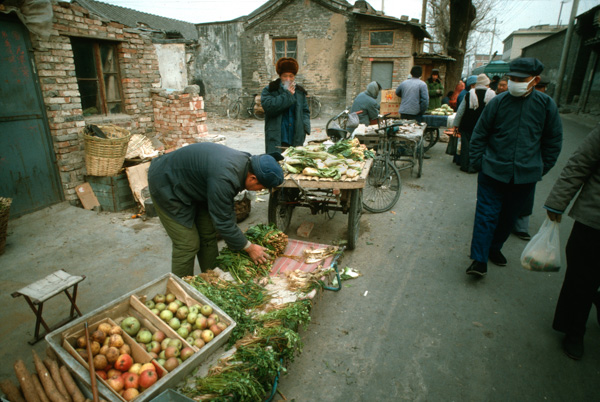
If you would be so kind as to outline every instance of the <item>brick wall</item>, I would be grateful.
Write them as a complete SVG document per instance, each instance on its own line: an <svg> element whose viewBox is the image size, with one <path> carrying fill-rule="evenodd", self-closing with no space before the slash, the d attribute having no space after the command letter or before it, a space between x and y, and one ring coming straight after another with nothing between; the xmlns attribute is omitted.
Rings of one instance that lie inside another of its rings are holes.
<svg viewBox="0 0 600 402"><path fill-rule="evenodd" d="M31 36L37 72L39 77L55 153L66 200L74 204L79 202L74 188L83 182L85 171L83 140L79 134L88 119L83 116L80 95L75 72L75 68L70 36L83 37L101 40L118 41L118 59L124 96L123 106L125 114L90 118L91 122L104 124L114 122L129 129L134 133L150 134L154 131L150 90L159 83L158 65L151 41L117 23L100 20L78 5L64 2L53 3L54 17L52 35L47 39L42 39L34 35Z"/></svg>
<svg viewBox="0 0 600 402"><path fill-rule="evenodd" d="M176 92L168 93L165 91L153 90L154 121L156 131L162 138L164 143L167 148L179 148L185 144L189 144L214 140L214 136L210 136L205 123L207 114L204 111L204 100L197 93L190 93Z"/></svg>
<svg viewBox="0 0 600 402"><path fill-rule="evenodd" d="M385 23L371 18L358 17L355 26L356 32L353 36L352 49L348 61L348 68L346 90L346 103L350 105L358 94L366 89L367 84L371 81L372 62L393 62L392 88L396 88L400 83L406 79L414 63L413 53L419 51L419 41L414 35L411 27ZM385 47L370 46L370 34L373 30L377 31L384 30L394 30L394 37L393 46Z"/></svg>

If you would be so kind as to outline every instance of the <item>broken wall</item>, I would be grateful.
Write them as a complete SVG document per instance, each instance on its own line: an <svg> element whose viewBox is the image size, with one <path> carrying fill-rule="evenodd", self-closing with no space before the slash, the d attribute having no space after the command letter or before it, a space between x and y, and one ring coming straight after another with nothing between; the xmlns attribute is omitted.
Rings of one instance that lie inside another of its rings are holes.
<svg viewBox="0 0 600 402"><path fill-rule="evenodd" d="M195 56L195 62L194 73L192 82L200 87L200 93L205 99L207 111L225 113L228 104L242 95L242 44L240 40L243 30L242 22L238 21L197 25L199 38Z"/></svg>
<svg viewBox="0 0 600 402"><path fill-rule="evenodd" d="M348 39L348 13L326 7L314 1L307 0L287 3L271 14L248 25L242 39L242 80L243 88L249 93L260 93L267 84L278 77L275 70L274 39L297 39L297 58L300 68L296 78L298 83L307 89L309 95L315 95L319 98L326 113L343 108L345 96L346 50Z"/></svg>

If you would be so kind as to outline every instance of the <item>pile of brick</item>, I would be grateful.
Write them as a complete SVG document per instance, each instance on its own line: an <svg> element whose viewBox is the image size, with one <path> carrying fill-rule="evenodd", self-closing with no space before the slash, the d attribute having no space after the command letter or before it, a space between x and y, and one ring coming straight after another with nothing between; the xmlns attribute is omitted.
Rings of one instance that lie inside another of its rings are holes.
<svg viewBox="0 0 600 402"><path fill-rule="evenodd" d="M165 145L167 149L178 148L188 144L203 142L214 142L225 143L225 137L217 135L209 135L206 123L207 114L204 110L204 101L202 97L198 95L198 86L193 85L187 87L182 91L168 92L165 90L153 90L154 122L156 133Z"/></svg>

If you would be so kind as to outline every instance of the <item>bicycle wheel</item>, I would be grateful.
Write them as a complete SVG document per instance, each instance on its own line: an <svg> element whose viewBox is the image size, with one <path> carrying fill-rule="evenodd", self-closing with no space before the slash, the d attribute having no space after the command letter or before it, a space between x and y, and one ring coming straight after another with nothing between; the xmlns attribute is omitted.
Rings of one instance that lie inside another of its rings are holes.
<svg viewBox="0 0 600 402"><path fill-rule="evenodd" d="M362 189L355 189L351 190L350 199L350 207L348 213L348 249L352 250L355 249L358 240L359 234L360 219L362 212Z"/></svg>
<svg viewBox="0 0 600 402"><path fill-rule="evenodd" d="M227 110L227 114L229 118L238 118L242 107L241 101L239 100L233 102L229 105Z"/></svg>
<svg viewBox="0 0 600 402"><path fill-rule="evenodd" d="M425 129L424 136L424 152L426 152L431 148L438 142L440 134L439 133L439 129L437 128L429 128L429 127Z"/></svg>
<svg viewBox="0 0 600 402"><path fill-rule="evenodd" d="M254 106L254 104L253 103L252 109L252 113L253 117L259 120L264 120L265 118L265 114L263 109L261 108L257 110Z"/></svg>
<svg viewBox="0 0 600 402"><path fill-rule="evenodd" d="M423 143L421 140L416 147L417 147L416 152L417 166L417 170L416 177L419 178L422 176L423 163L424 155L424 148Z"/></svg>
<svg viewBox="0 0 600 402"><path fill-rule="evenodd" d="M326 132L334 122L340 127L331 127L334 128L340 128L344 130L346 129L347 119L348 121L348 115L345 113L341 114L343 115L339 115L332 118L327 122L326 127Z"/></svg>
<svg viewBox="0 0 600 402"><path fill-rule="evenodd" d="M321 104L319 100L313 96L309 98L310 118L313 119L317 118L320 114L321 110Z"/></svg>
<svg viewBox="0 0 600 402"><path fill-rule="evenodd" d="M269 224L274 224L280 230L284 232L287 230L290 224L294 207L287 204L286 189L275 189L270 195L268 203L268 220Z"/></svg>
<svg viewBox="0 0 600 402"><path fill-rule="evenodd" d="M363 192L363 205L366 210L373 213L378 213L387 211L394 207L400 196L402 184L399 172L395 165L391 162L379 157L373 161L373 164L366 179L365 186Z"/></svg>

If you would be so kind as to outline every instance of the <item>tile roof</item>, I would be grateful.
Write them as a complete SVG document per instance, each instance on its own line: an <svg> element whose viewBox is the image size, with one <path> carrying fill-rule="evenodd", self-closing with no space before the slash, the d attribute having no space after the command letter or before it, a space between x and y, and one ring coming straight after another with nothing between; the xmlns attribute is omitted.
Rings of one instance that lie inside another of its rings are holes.
<svg viewBox="0 0 600 402"><path fill-rule="evenodd" d="M148 27L166 32L171 32L175 31L180 32L184 39L197 41L198 37L198 32L194 24L174 19L159 16L134 10L129 8L117 6L93 0L72 0L84 8L108 20L120 23L126 26L134 28L138 27L141 22ZM166 8L169 2L165 2Z"/></svg>

